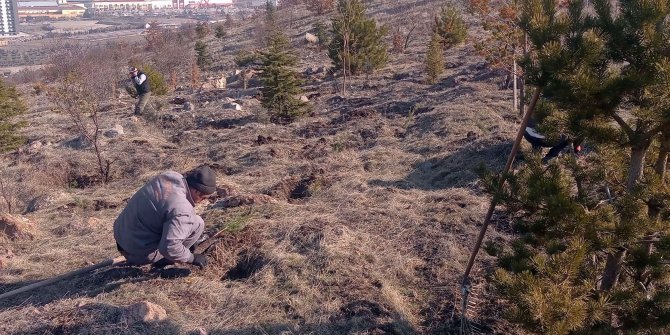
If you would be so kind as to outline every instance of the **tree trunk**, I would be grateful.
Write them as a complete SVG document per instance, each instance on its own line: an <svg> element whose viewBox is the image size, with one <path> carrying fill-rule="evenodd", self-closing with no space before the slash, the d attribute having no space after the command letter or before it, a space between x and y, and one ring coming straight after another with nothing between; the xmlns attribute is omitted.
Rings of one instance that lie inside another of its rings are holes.
<svg viewBox="0 0 670 335"><path fill-rule="evenodd" d="M649 145L649 140L647 140L643 143L634 145L631 149L631 154L630 165L628 173L627 186L627 191L631 192L637 184L639 180L643 177L644 163L646 152Z"/></svg>
<svg viewBox="0 0 670 335"><path fill-rule="evenodd" d="M660 176L662 182L664 182L668 156L670 152L670 132L664 131L662 135L661 144L659 151L658 157L655 164L654 168L656 173Z"/></svg>
<svg viewBox="0 0 670 335"><path fill-rule="evenodd" d="M526 99L525 92L525 82L523 78L523 75L518 77L520 78L519 82L519 94L520 98L519 105L519 115L523 115L525 106ZM524 37L523 54L524 56L528 54L528 37L526 33L524 33Z"/></svg>
<svg viewBox="0 0 670 335"><path fill-rule="evenodd" d="M618 279L619 279L624 261L627 254L627 249L621 247L616 253L612 254L608 254L604 272L603 273L602 279L600 287L601 290L608 291L617 285Z"/></svg>
<svg viewBox="0 0 670 335"><path fill-rule="evenodd" d="M519 78L516 74L516 59L515 59L511 61L515 63L512 67L512 68L514 72L514 79L513 77L514 82L512 86L513 86L514 92L514 108L511 110L515 110L520 107L519 106L519 91L517 91L517 82Z"/></svg>

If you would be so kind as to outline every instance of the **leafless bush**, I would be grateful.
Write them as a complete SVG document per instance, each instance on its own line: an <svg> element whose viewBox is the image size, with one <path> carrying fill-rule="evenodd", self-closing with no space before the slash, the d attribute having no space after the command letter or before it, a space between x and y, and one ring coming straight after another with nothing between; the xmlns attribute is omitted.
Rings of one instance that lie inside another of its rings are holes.
<svg viewBox="0 0 670 335"><path fill-rule="evenodd" d="M57 110L68 115L84 143L91 145L94 149L97 160L99 176L106 184L109 180L111 161L106 159L100 144L101 112L105 104L105 98L114 97L116 85L121 76L125 58L113 44L107 46L85 49L81 46L76 46L65 48L55 55L48 73L53 82L48 93L51 102L56 105ZM91 69L95 69L95 76L91 75Z"/></svg>
<svg viewBox="0 0 670 335"><path fill-rule="evenodd" d="M173 90L180 84L180 79L189 76L191 68L195 62L195 57L189 36L184 30L178 30L162 29L154 33L153 42L153 55L152 59L156 69L167 78L169 78L169 84Z"/></svg>
<svg viewBox="0 0 670 335"><path fill-rule="evenodd" d="M40 82L43 78L43 71L40 69L32 69L26 68L14 73L13 73L8 77L7 82L8 82L14 85L24 84L31 83Z"/></svg>
<svg viewBox="0 0 670 335"><path fill-rule="evenodd" d="M6 212L11 214L13 211L14 205L13 205L16 201L16 190L14 189L16 185L11 183L7 180L4 174L0 176L0 196L2 201L2 205L6 208Z"/></svg>

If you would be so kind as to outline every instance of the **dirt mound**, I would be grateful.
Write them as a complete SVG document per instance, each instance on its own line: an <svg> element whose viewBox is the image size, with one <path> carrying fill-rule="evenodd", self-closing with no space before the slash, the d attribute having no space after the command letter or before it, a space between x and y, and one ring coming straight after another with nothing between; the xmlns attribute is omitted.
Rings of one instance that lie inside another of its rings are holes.
<svg viewBox="0 0 670 335"><path fill-rule="evenodd" d="M21 216L16 215L12 215L4 213L0 213L0 236L6 236L11 240L28 239L32 240L34 237L34 224L27 219Z"/></svg>

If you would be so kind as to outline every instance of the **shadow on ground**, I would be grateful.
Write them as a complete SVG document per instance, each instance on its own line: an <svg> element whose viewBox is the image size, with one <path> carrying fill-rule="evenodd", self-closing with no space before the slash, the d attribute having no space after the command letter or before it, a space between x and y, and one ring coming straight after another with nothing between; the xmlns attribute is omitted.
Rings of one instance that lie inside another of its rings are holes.
<svg viewBox="0 0 670 335"><path fill-rule="evenodd" d="M430 190L469 186L479 178L476 170L481 167L495 171L501 171L505 164L513 143L508 142L476 142L465 145L455 152L443 158L434 158L414 164L412 172L405 179L388 181L376 179L369 182L370 185L406 189L417 189Z"/></svg>
<svg viewBox="0 0 670 335"><path fill-rule="evenodd" d="M145 269L141 267L125 266L118 266L99 270L88 274L84 274L33 290L21 293L14 296L0 301L0 311L9 308L24 305L42 306L57 300L83 296L94 297L104 292L110 292L118 289L122 284L135 283L158 278L170 279L188 276L192 272L188 269L182 268L152 269ZM22 281L8 284L0 284L0 294L32 284L38 281Z"/></svg>
<svg viewBox="0 0 670 335"><path fill-rule="evenodd" d="M412 326L398 313L387 309L378 303L365 300L356 300L343 306L338 313L323 323L313 324L302 323L298 321L285 323L249 325L242 328L219 328L205 329L209 335L233 335L306 334L334 335L339 334L419 334L423 333ZM56 313L48 320L38 320L34 325L13 333L11 335L58 334L159 334L165 335L176 334L202 334L198 329L184 329L178 324L170 320L146 322L131 320L123 307L100 303L90 303L74 309L69 309ZM442 327L439 334L445 334Z"/></svg>
<svg viewBox="0 0 670 335"><path fill-rule="evenodd" d="M61 334L104 334L127 335L133 334L144 335L154 334L169 335L182 333L179 326L170 320L143 322L139 321L129 320L124 308L117 306L101 303L90 303L74 309L69 309L55 314L51 320L47 321L38 321L34 327L29 327L20 331L10 333L14 335Z"/></svg>

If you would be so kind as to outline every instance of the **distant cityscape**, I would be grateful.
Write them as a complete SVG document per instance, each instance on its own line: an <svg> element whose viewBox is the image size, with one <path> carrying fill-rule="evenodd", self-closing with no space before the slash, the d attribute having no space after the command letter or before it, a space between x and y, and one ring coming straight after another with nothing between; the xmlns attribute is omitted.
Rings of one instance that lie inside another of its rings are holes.
<svg viewBox="0 0 670 335"><path fill-rule="evenodd" d="M43 18L62 19L81 17L89 15L103 14L109 12L144 12L160 10L165 11L181 9L212 8L239 8L237 9L260 7L265 5L267 0L68 0L37 0L33 1L13 0L0 0L0 36L12 36L18 34L18 21ZM275 5L279 4L280 0L270 0Z"/></svg>

